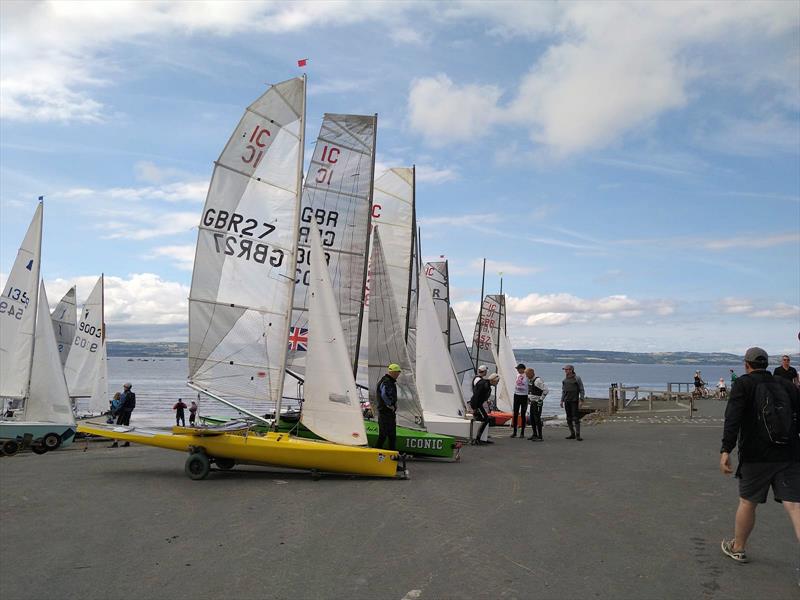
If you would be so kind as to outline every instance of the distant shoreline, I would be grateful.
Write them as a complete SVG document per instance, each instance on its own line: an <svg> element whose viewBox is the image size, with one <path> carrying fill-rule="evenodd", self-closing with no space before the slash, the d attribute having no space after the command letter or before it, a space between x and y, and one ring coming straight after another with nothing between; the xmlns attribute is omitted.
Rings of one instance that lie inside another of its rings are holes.
<svg viewBox="0 0 800 600"><path fill-rule="evenodd" d="M742 356L729 353L667 352L646 353L579 350L539 349L514 349L516 358L522 362L543 363L587 363L610 364L697 365L738 365L743 361ZM187 342L122 342L108 341L108 357L143 358L186 358L188 347ZM800 363L800 355L794 354L791 359L794 364Z"/></svg>

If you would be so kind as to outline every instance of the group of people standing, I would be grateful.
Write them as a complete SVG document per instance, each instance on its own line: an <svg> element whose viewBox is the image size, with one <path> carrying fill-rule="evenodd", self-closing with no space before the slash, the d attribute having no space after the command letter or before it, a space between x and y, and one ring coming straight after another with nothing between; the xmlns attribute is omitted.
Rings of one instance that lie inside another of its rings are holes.
<svg viewBox="0 0 800 600"><path fill-rule="evenodd" d="M113 423L116 418L116 425L129 426L132 413L136 405L136 395L132 390L132 384L126 382L123 386L123 393L116 392L113 397L110 406L109 416L107 420L108 423ZM115 438L111 447L114 448L118 447L118 442ZM130 442L126 441L122 446L130 446Z"/></svg>

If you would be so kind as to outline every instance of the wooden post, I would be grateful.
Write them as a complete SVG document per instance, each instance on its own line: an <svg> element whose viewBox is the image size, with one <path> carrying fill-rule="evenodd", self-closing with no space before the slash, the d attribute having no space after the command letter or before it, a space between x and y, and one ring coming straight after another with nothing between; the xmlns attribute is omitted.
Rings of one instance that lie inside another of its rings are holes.
<svg viewBox="0 0 800 600"><path fill-rule="evenodd" d="M649 393L648 403L649 405L649 411L652 412L653 408L653 393L651 390Z"/></svg>

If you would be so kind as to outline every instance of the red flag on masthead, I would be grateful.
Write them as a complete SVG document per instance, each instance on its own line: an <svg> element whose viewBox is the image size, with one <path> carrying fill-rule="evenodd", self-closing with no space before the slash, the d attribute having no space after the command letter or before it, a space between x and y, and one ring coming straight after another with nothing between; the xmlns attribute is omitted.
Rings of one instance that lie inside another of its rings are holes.
<svg viewBox="0 0 800 600"><path fill-rule="evenodd" d="M298 67L305 67L307 64L308 59L306 58L302 59L299 59L297 62Z"/></svg>

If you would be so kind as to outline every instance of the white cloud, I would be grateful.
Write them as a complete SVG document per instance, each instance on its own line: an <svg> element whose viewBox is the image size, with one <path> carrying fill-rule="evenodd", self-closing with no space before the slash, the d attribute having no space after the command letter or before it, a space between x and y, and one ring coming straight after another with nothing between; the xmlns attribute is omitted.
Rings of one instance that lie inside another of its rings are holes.
<svg viewBox="0 0 800 600"><path fill-rule="evenodd" d="M490 213L482 213L476 214L462 214L450 216L431 217L419 218L420 225L424 226L433 227L443 225L457 227L473 227L498 222L499 218L496 214Z"/></svg>
<svg viewBox="0 0 800 600"><path fill-rule="evenodd" d="M105 232L104 239L120 239L143 240L166 236L172 236L187 233L199 224L199 214L194 212L175 212L165 213L133 212L128 214L128 218L124 220L110 220L102 223L98 223L97 228Z"/></svg>
<svg viewBox="0 0 800 600"><path fill-rule="evenodd" d="M106 188L107 189L73 188L52 194L52 198L130 202L139 202L149 200L171 202L204 202L208 187L208 181L189 181L187 182L178 182L155 186Z"/></svg>
<svg viewBox="0 0 800 600"><path fill-rule="evenodd" d="M105 318L109 328L109 338L114 339L114 325L166 325L185 324L188 318L188 302L189 288L182 284L165 280L156 274L148 273L138 273L123 277L105 275ZM59 298L73 285L77 286L79 304L83 303L97 281L97 276L93 275L64 279L60 278L46 282L48 295L55 299Z"/></svg>
<svg viewBox="0 0 800 600"><path fill-rule="evenodd" d="M766 303L752 299L728 297L723 299L719 302L719 307L722 313L727 314L748 316L750 317L774 319L796 319L800 318L800 306L788 304L783 302L771 303Z"/></svg>
<svg viewBox="0 0 800 600"><path fill-rule="evenodd" d="M420 165L416 167L416 180L419 182L438 184L458 179L459 177L457 170L453 168L438 168L426 165Z"/></svg>
<svg viewBox="0 0 800 600"><path fill-rule="evenodd" d="M739 91L756 88L753 79L767 83L776 95L787 94L795 100L783 104L797 106L796 61L788 60L778 68L770 57L758 59L766 40L782 40L791 48L791 34L797 30L797 5L785 2L702 2L594 3L582 2L544 6L540 3L465 3L450 11L455 18L485 18L491 31L503 35L520 35L550 44L521 79L510 103L499 105L502 92L497 86L453 83L445 74L412 82L409 97L412 127L434 146L477 139L495 123L526 127L533 141L557 158L608 146L626 134L648 129L663 113L685 107L692 99L692 87L697 81L712 82L714 73L731 68L724 56L733 39L754 58L728 79L747 79ZM783 120L766 113L754 123L740 123L735 138L765 140ZM790 132L778 131L779 142L797 145ZM514 157L497 155L500 162ZM761 76L758 64L768 67Z"/></svg>
<svg viewBox="0 0 800 600"><path fill-rule="evenodd" d="M157 247L152 249L148 258L166 258L170 259L176 267L183 270L192 271L194 263L195 246L190 244L183 245L172 245Z"/></svg>
<svg viewBox="0 0 800 600"><path fill-rule="evenodd" d="M497 104L502 92L497 86L472 84L456 85L445 75L441 74L434 77L421 78L412 81L409 97L409 115L411 126L433 146L443 146L449 143L459 141L474 141L488 132L489 128L485 126L496 119Z"/></svg>
<svg viewBox="0 0 800 600"><path fill-rule="evenodd" d="M139 161L134 165L134 169L137 179L146 183L155 184L161 184L170 181L190 179L191 175L183 170L170 167L162 167L150 161Z"/></svg>

